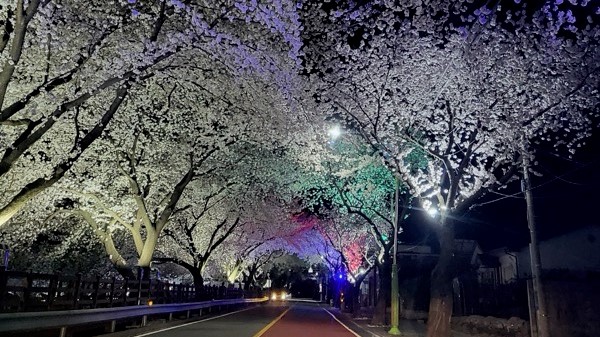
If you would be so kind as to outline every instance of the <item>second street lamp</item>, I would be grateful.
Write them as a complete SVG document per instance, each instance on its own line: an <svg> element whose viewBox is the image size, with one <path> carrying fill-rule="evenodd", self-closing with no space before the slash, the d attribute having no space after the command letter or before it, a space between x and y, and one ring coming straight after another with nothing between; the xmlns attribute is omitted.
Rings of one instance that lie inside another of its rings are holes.
<svg viewBox="0 0 600 337"><path fill-rule="evenodd" d="M391 326L388 333L392 335L400 335L401 333L399 329L399 296L398 273L397 255L399 218L398 214L399 208L399 180L395 173L394 176L394 186L393 201L391 205L393 217L392 219L393 223L393 239L392 260L391 283ZM329 129L328 134L330 138L330 142L333 142L345 133L337 124ZM382 239L386 240L384 236L386 234L382 234Z"/></svg>

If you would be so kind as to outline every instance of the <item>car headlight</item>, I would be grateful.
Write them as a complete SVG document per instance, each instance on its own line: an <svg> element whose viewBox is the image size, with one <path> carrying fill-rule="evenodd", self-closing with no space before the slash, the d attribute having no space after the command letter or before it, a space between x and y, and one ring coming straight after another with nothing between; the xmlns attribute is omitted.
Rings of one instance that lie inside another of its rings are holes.
<svg viewBox="0 0 600 337"><path fill-rule="evenodd" d="M276 300L277 298L277 294L275 293L274 292L271 296L271 300Z"/></svg>

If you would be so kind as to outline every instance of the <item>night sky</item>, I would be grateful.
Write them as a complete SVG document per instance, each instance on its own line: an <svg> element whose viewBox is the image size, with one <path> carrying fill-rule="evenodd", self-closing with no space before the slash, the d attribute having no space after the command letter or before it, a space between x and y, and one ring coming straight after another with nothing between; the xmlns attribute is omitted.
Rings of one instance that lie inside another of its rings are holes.
<svg viewBox="0 0 600 337"><path fill-rule="evenodd" d="M596 134L586 141L586 145L579 149L570 161L564 153L545 151L537 156L539 163L535 170L544 176L532 176L533 194L537 228L541 240L569 232L588 225L600 226L599 214L593 211L600 208L600 138L599 130L595 130ZM526 246L529 241L529 234L526 215L526 204L518 182L513 182L508 188L501 191L502 195L492 193L479 202L488 203L471 210L456 222L457 238L478 240L483 249L492 249L504 246L515 249ZM415 212L406 224L402 238L407 242L416 243L424 241L432 243L436 240L429 230L434 224L424 212ZM503 195L514 195L513 197L503 198Z"/></svg>

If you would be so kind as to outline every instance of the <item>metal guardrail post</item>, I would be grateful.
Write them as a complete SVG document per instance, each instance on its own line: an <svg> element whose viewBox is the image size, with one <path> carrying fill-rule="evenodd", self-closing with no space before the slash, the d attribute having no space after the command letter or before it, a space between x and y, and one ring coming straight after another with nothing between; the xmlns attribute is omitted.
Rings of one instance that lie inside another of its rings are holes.
<svg viewBox="0 0 600 337"><path fill-rule="evenodd" d="M114 333L116 330L116 320L111 320L113 321L110 321L105 330L109 333Z"/></svg>

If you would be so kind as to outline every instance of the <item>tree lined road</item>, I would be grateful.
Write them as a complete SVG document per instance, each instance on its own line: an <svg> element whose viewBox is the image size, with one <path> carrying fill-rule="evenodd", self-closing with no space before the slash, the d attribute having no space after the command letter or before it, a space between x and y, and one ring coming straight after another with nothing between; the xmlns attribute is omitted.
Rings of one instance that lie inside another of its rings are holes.
<svg viewBox="0 0 600 337"><path fill-rule="evenodd" d="M141 334L136 337L150 336L155 337L185 337L192 336L215 337L227 337L231 336L242 337L278 337L282 336L289 337L318 337L322 336L333 337L353 337L358 336L343 326L327 311L318 305L305 303L275 303L232 313L159 331Z"/></svg>
<svg viewBox="0 0 600 337"><path fill-rule="evenodd" d="M357 336L339 323L328 311L321 307L302 305L293 305L277 322L266 330L264 334L258 335L262 337L278 337L282 336L291 337L318 337L322 336L333 337L350 337Z"/></svg>

